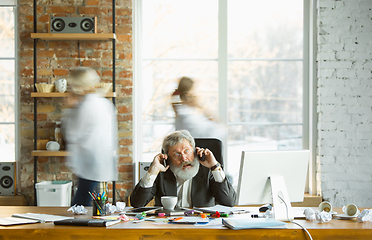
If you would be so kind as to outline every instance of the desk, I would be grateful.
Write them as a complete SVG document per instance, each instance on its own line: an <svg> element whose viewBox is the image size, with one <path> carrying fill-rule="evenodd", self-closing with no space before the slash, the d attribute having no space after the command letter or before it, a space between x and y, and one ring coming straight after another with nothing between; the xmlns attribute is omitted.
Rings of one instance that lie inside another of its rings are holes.
<svg viewBox="0 0 372 240"><path fill-rule="evenodd" d="M295 240L309 239L305 232L296 225L289 223L287 229L260 229L238 230L232 230L219 226L209 226L169 225L155 225L148 221L139 223L124 222L111 226L107 228L99 227L56 226L52 223L42 223L22 225L6 227L0 227L0 239L38 239L42 240L57 239L70 240L81 239L85 240L100 239L110 240L123 239L159 239L185 239L189 240L194 239L212 240L231 239L297 239ZM334 219L330 222L326 223L318 223L315 221L295 220L308 229L314 240L347 239L370 239L372 235L372 223L368 222L360 223L355 220L338 220ZM19 206L7 207L0 207L0 217L8 217L15 213L28 213L26 212L53 214L67 216L74 216L71 212L67 212L68 207L29 207ZM89 208L88 214L83 216L77 215L78 218L85 218L91 216L91 208ZM341 214L341 209L333 209Z"/></svg>

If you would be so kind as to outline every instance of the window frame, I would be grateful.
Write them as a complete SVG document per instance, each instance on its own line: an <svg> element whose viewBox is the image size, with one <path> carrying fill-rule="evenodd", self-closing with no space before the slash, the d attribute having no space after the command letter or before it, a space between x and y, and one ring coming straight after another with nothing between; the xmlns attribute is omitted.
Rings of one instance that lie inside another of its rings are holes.
<svg viewBox="0 0 372 240"><path fill-rule="evenodd" d="M303 55L302 59L303 69L303 121L302 126L303 142L303 149L310 149L309 174L305 192L312 194L317 194L316 169L316 141L317 137L316 124L317 120L316 107L316 71L315 67L316 57L316 0L303 0L303 46ZM142 25L141 18L142 12L142 0L135 0L133 16L134 23L133 48L134 53L133 58L134 69L133 80L134 89L133 94L133 107L134 111L133 116L133 132L134 136L133 153L133 159L134 169L133 179L134 185L139 181L139 168L138 164L142 158L142 128L143 124L142 117L141 101L142 69L142 48L141 50L142 39L140 34ZM228 97L228 63L232 60L228 58L228 50L227 46L228 40L227 30L228 6L228 0L218 0L218 60L218 82L219 86L218 93L218 112L219 120L227 125ZM227 158L227 146L224 146L224 158Z"/></svg>
<svg viewBox="0 0 372 240"><path fill-rule="evenodd" d="M5 123L1 122L0 124L14 124L15 133L15 157L14 162L17 162L19 160L20 152L20 147L19 140L20 142L19 131L19 105L20 107L19 100L19 93L20 95L19 88L19 65L18 67L19 54L18 47L19 49L18 28L18 16L19 18L18 4L17 0L2 0L0 7L13 7L14 11L14 37L15 35L14 44L14 57L0 57L0 60L14 60L14 93L15 91L14 100L14 106L15 122L7 122Z"/></svg>

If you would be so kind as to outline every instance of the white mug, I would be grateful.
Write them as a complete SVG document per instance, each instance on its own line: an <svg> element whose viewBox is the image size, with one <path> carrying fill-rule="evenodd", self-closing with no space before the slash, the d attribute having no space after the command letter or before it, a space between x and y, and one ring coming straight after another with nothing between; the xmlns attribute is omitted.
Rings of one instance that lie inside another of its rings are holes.
<svg viewBox="0 0 372 240"><path fill-rule="evenodd" d="M342 210L346 215L351 216L355 216L359 214L360 212L357 206L356 205L352 203L342 207Z"/></svg>
<svg viewBox="0 0 372 240"><path fill-rule="evenodd" d="M323 211L331 213L332 211L332 206L330 202L324 201L319 205L319 211L321 212Z"/></svg>
<svg viewBox="0 0 372 240"><path fill-rule="evenodd" d="M177 197L175 196L162 196L161 198L161 202L165 210L173 210L177 203Z"/></svg>
<svg viewBox="0 0 372 240"><path fill-rule="evenodd" d="M58 142L54 141L49 141L46 145L46 149L50 151L58 151L60 148L60 144Z"/></svg>
<svg viewBox="0 0 372 240"><path fill-rule="evenodd" d="M66 91L67 89L67 80L62 78L57 80L54 83L56 91L62 93Z"/></svg>

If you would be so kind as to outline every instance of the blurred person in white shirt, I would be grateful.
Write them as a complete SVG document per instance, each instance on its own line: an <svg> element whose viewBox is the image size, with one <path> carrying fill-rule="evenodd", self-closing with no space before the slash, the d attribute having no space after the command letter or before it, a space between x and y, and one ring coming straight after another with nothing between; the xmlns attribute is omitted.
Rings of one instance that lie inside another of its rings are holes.
<svg viewBox="0 0 372 240"><path fill-rule="evenodd" d="M92 206L92 200L89 192L99 191L99 182L116 181L118 173L116 152L117 150L117 118L115 109L113 103L104 97L102 90L94 88L101 79L94 69L83 67L79 67L72 70L68 82L68 92L71 94L66 99L64 113L62 120L62 127L66 144L66 148L69 153L67 160L67 164L72 171L78 178L78 188L73 198L72 205L76 205Z"/></svg>

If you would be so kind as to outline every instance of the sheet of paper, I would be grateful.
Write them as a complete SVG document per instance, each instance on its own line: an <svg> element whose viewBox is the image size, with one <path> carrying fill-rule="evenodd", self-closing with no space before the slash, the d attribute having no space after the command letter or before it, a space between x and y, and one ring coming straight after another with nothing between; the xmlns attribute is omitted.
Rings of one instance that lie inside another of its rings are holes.
<svg viewBox="0 0 372 240"><path fill-rule="evenodd" d="M7 226L23 224L39 223L40 221L37 220L25 219L13 217L6 217L4 218L0 218L0 225L3 226Z"/></svg>
<svg viewBox="0 0 372 240"><path fill-rule="evenodd" d="M73 217L60 216L56 215L43 214L31 213L25 213L23 214L13 214L12 217L15 217L29 219L38 220L42 222L50 222L67 219L73 219Z"/></svg>
<svg viewBox="0 0 372 240"><path fill-rule="evenodd" d="M242 229L263 228L273 228L271 227L280 228L285 227L287 223L283 222L270 218L245 218L247 219L239 218L230 218L232 219L226 218L228 219L222 219L222 223L227 227L236 230Z"/></svg>

